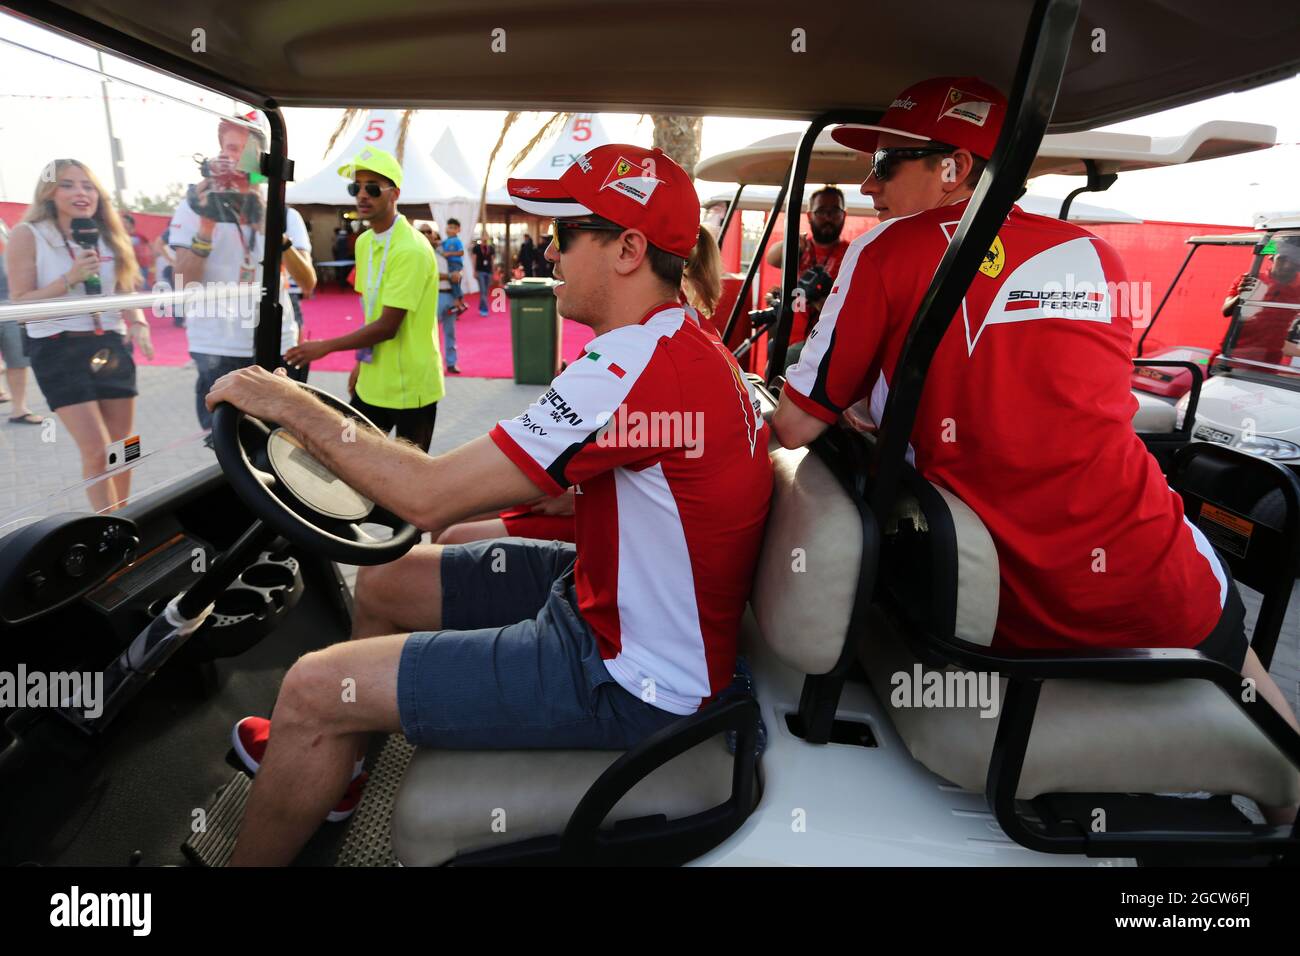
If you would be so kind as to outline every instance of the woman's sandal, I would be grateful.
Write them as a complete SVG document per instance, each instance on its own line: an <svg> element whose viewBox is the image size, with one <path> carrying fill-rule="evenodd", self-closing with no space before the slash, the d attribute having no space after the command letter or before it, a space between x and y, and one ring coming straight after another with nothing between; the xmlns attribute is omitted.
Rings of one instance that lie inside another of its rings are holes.
<svg viewBox="0 0 1300 956"><path fill-rule="evenodd" d="M29 411L23 415L13 416L9 418L9 423L21 423L33 425L41 425L45 421L44 417Z"/></svg>

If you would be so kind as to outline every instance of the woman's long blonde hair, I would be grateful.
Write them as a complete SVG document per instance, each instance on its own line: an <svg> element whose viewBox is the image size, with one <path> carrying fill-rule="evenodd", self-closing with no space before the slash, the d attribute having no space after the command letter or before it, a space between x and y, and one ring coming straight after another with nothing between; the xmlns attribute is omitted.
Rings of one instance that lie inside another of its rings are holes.
<svg viewBox="0 0 1300 956"><path fill-rule="evenodd" d="M696 244L683 270L682 287L689 304L706 317L711 317L721 296L721 263L719 247L711 232L701 224L698 232Z"/></svg>
<svg viewBox="0 0 1300 956"><path fill-rule="evenodd" d="M53 198L59 180L65 170L71 167L79 167L98 192L98 204L93 218L99 226L101 236L113 252L115 263L115 279L118 292L133 292L140 275L140 268L135 256L132 243L118 214L112 205L102 185L89 166L75 159L56 159L47 165L37 185L32 202L21 221L33 224L50 220L57 225L57 211Z"/></svg>

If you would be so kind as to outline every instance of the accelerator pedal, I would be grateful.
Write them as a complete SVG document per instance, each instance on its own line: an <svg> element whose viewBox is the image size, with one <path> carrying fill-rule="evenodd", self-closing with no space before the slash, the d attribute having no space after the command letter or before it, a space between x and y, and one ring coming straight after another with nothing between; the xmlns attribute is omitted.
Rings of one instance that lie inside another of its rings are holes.
<svg viewBox="0 0 1300 956"><path fill-rule="evenodd" d="M183 853L191 863L198 866L215 867L224 867L232 855L252 784L252 778L242 771L234 774L229 782L219 789L210 803L205 809L204 827L201 832L193 834L181 847Z"/></svg>

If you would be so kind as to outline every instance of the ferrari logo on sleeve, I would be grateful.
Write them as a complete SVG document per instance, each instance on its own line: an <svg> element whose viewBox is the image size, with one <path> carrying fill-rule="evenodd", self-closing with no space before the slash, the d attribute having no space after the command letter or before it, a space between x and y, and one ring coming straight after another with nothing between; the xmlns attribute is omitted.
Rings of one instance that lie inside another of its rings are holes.
<svg viewBox="0 0 1300 956"><path fill-rule="evenodd" d="M1006 259L1005 249L999 237L995 237L992 245L986 252L979 270L982 274L991 278L996 278L1003 270Z"/></svg>

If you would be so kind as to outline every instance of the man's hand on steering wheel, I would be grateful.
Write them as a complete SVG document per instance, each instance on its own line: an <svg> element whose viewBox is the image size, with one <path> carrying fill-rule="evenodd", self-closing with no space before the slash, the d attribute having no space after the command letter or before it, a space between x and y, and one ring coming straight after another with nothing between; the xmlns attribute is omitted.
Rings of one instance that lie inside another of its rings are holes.
<svg viewBox="0 0 1300 956"><path fill-rule="evenodd" d="M255 418L273 422L283 422L289 418L288 410L298 404L308 404L315 401L314 397L287 377L285 369L281 368L272 373L260 366L252 365L226 374L217 380L205 398L206 407L213 411L219 403L226 402Z"/></svg>

